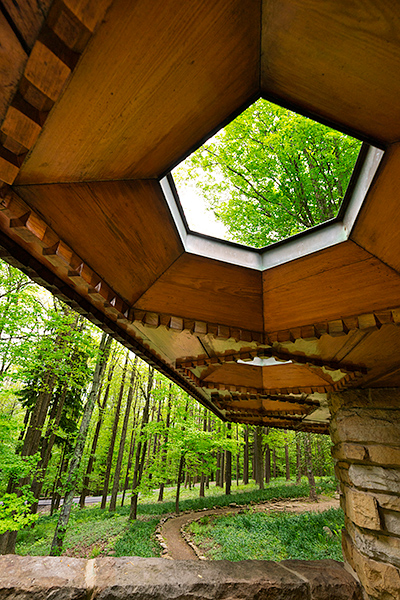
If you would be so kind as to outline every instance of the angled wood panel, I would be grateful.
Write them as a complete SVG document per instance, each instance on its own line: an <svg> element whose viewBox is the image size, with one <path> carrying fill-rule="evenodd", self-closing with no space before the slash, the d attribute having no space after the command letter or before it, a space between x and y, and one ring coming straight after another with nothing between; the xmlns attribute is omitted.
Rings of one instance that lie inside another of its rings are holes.
<svg viewBox="0 0 400 600"><path fill-rule="evenodd" d="M400 272L400 229L398 221L400 201L400 186L399 182L400 164L400 145L396 144L387 151L384 160L380 173L368 195L362 207L354 228L351 234L351 239L384 262Z"/></svg>
<svg viewBox="0 0 400 600"><path fill-rule="evenodd" d="M303 109L377 140L392 142L400 138L400 80L392 74L400 72L400 14L398 4L384 0L358 0L354 2L343 0L331 0L322 2L318 0L263 0L262 58L262 88L266 94L272 94Z"/></svg>
<svg viewBox="0 0 400 600"><path fill-rule="evenodd" d="M159 2L116 0L80 62L71 82L50 118L34 150L26 162L18 181L23 183L158 177L185 153L258 91L259 78L260 0L250 0L244 3L239 0L196 0L190 3L171 0Z"/></svg>
<svg viewBox="0 0 400 600"><path fill-rule="evenodd" d="M297 388L327 386L331 385L333 382L331 378L322 372L322 370L310 369L305 366L293 364L285 364L279 365L262 367L263 375L263 386L265 389L278 388Z"/></svg>
<svg viewBox="0 0 400 600"><path fill-rule="evenodd" d="M400 275L376 258L352 242L348 241L311 255L263 272L264 298L264 322L266 333L307 324L311 324L356 314L360 315L373 311L397 306L400 298Z"/></svg>
<svg viewBox="0 0 400 600"><path fill-rule="evenodd" d="M131 305L183 251L170 214L166 206L158 182L150 181L123 181L83 184L50 185L19 187L18 192L30 206L46 217L46 221L56 232L61 231L63 240L101 277Z"/></svg>
<svg viewBox="0 0 400 600"><path fill-rule="evenodd" d="M136 303L135 307L140 309L166 313L186 318L207 321L218 324L239 327L244 326L248 329L256 331L262 331L262 285L260 272L184 253Z"/></svg>
<svg viewBox="0 0 400 600"><path fill-rule="evenodd" d="M216 369L205 377L202 381L206 382L230 384L236 386L245 386L249 388L262 389L263 387L262 368L250 365L234 364L224 364Z"/></svg>

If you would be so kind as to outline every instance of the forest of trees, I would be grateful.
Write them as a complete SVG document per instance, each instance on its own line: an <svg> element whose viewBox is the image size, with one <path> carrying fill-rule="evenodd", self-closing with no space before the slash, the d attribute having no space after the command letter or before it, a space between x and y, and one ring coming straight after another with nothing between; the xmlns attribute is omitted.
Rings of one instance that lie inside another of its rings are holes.
<svg viewBox="0 0 400 600"><path fill-rule="evenodd" d="M333 475L329 437L224 423L166 378L12 267L1 262L0 272L0 554L13 551L17 530L35 522L39 497L51 498L51 512L59 510L61 498L65 499L54 538L52 553L57 554L61 549L73 496L79 496L82 508L88 495L102 495L101 507L114 512L118 494L122 494L122 502L130 505L130 519L136 519L138 493L157 488L161 502L165 486L176 488L176 510L179 511L179 494L181 486L197 486L199 495L204 495L206 486L225 486L226 493L230 492L231 479L246 483L253 478L261 488L274 478L283 477L294 482L304 475Z"/></svg>

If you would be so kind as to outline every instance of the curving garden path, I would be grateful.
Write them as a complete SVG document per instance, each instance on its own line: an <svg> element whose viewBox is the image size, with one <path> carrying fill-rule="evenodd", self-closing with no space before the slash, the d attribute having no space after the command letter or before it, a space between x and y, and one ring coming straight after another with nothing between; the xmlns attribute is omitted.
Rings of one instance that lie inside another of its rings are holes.
<svg viewBox="0 0 400 600"><path fill-rule="evenodd" d="M244 509L249 508L249 506L229 506L226 507L197 511L168 519L163 525L161 529L161 534L167 546L167 553L166 557L175 560L199 560L198 556L181 535L181 528L187 524L204 516L213 515L222 515L228 513L236 513ZM304 498L285 500L270 501L251 506L252 510L263 511L284 511L300 513L309 511L320 512L333 508L339 508L339 500L323 497L317 502L312 502Z"/></svg>

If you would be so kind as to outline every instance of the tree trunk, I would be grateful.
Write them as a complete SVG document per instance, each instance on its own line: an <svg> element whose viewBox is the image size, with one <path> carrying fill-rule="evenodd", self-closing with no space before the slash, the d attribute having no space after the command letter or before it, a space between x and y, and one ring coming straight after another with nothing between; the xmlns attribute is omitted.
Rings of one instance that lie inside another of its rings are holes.
<svg viewBox="0 0 400 600"><path fill-rule="evenodd" d="M256 481L259 486L259 490L264 489L263 457L262 444L263 429L261 426L257 426L254 431L255 441L254 447L255 453L255 459Z"/></svg>
<svg viewBox="0 0 400 600"><path fill-rule="evenodd" d="M182 475L183 469L184 467L185 457L183 453L180 458L178 473L177 484L175 502L175 513L179 515L179 504L180 490Z"/></svg>
<svg viewBox="0 0 400 600"><path fill-rule="evenodd" d="M124 454L127 431L133 397L134 386L136 375L137 356L136 356L133 364L130 385L127 400L123 424L121 434L116 465L114 474L114 478L110 503L109 512L114 512L116 509L117 497L119 489L120 476L121 472L123 455Z"/></svg>
<svg viewBox="0 0 400 600"><path fill-rule="evenodd" d="M145 427L149 421L149 413L151 394L153 385L154 371L154 367L149 367L148 376L147 387L145 392L142 390L145 397L145 404L143 410L142 419L138 443L136 447L135 466L133 479L131 503L130 509L129 520L137 520L138 488L141 482L146 455L147 445L147 441L143 440L143 436Z"/></svg>
<svg viewBox="0 0 400 600"><path fill-rule="evenodd" d="M175 502L175 510L176 514L179 514L179 505L180 489L183 470L185 462L185 453L181 452L180 460L179 463L177 483ZM187 399L186 403L184 415L184 423L186 422L189 402ZM182 426L182 434L184 431L186 426Z"/></svg>
<svg viewBox="0 0 400 600"><path fill-rule="evenodd" d="M104 418L104 412L107 405L112 379L116 363L116 361L110 364L107 377L107 384L102 403L101 404L98 396L99 414L89 456L89 459L83 483L83 487L80 498L79 503L81 510L85 505L85 501L86 497L89 493L90 476L92 472L95 460L96 451L100 433ZM99 395L100 393L101 387L99 390Z"/></svg>
<svg viewBox="0 0 400 600"><path fill-rule="evenodd" d="M106 470L101 503L101 509L106 509L108 491L113 459L114 450L117 433L124 390L127 367L129 355L129 350L127 350L126 357L123 369L118 400L115 413L111 438L110 440L106 463Z"/></svg>
<svg viewBox="0 0 400 600"><path fill-rule="evenodd" d="M285 459L286 481L289 481L290 479L290 471L289 454L289 450L288 445L286 442L284 449L285 447Z"/></svg>
<svg viewBox="0 0 400 600"><path fill-rule="evenodd" d="M104 369L107 362L111 346L111 337L103 333L100 344L98 357L93 378L91 390L84 408L82 419L77 439L73 457L70 465L67 486L67 491L56 528L51 548L50 555L55 556L61 554L62 548L71 510L76 487L79 469L90 421L93 411L97 395L99 390Z"/></svg>
<svg viewBox="0 0 400 600"><path fill-rule="evenodd" d="M61 484L62 475L67 471L68 464L67 451L67 441L64 441L63 447L57 475L53 485L52 494L50 514L52 516L54 512L58 510L61 500L61 496L58 491Z"/></svg>
<svg viewBox="0 0 400 600"><path fill-rule="evenodd" d="M232 470L232 454L230 450L226 450L226 457L225 464L226 462L225 473L225 494L230 496L231 492ZM232 427L231 423L228 423L227 428L227 435L228 439L231 439L231 427Z"/></svg>
<svg viewBox="0 0 400 600"><path fill-rule="evenodd" d="M220 482L221 462L221 451L219 450L217 451L216 460L216 467L215 480L215 484L216 486L220 486Z"/></svg>
<svg viewBox="0 0 400 600"><path fill-rule="evenodd" d="M134 415L132 427L128 458L123 491L121 502L121 507L124 506L126 492L129 486L129 482L132 465L133 455L135 447L136 435L136 429L137 417L136 408L138 396L137 389L138 391L138 379L136 379L135 389L134 391L135 399L134 410L133 408Z"/></svg>
<svg viewBox="0 0 400 600"><path fill-rule="evenodd" d="M310 499L317 502L317 497L315 480L313 472L312 457L311 455L310 434L306 433L304 437L304 441L305 459L307 474L310 490Z"/></svg>
<svg viewBox="0 0 400 600"><path fill-rule="evenodd" d="M199 497L204 497L205 495L205 483L206 477L204 472L202 470L201 475L200 482ZM208 423L207 416L207 410L205 407L204 411L203 422L203 431L206 432L207 430Z"/></svg>
<svg viewBox="0 0 400 600"><path fill-rule="evenodd" d="M277 476L277 466L276 455L276 451L274 447L273 449L273 478L276 478Z"/></svg>
<svg viewBox="0 0 400 600"><path fill-rule="evenodd" d="M267 485L270 483L271 475L271 453L270 449L269 444L266 445L265 462L265 481Z"/></svg>
<svg viewBox="0 0 400 600"><path fill-rule="evenodd" d="M236 425L236 438L237 444L236 465L236 483L237 487L239 486L240 472L240 456L239 435L239 427L240 426Z"/></svg>
<svg viewBox="0 0 400 600"><path fill-rule="evenodd" d="M248 425L246 425L245 428L245 434L244 438L245 442L244 449L243 475L243 484L246 485L249 483L249 432Z"/></svg>
<svg viewBox="0 0 400 600"><path fill-rule="evenodd" d="M296 434L296 484L299 485L301 484L302 471L301 460L301 448L300 441L297 431Z"/></svg>
<svg viewBox="0 0 400 600"><path fill-rule="evenodd" d="M44 479L51 456L51 454L56 436L56 430L59 425L67 392L67 385L64 386L57 403L55 402L51 411L50 416L45 435L42 439L40 454L40 460L35 470L35 476L31 486L31 490L37 501L32 505L31 510L33 514L37 512L38 503L41 493Z"/></svg>
<svg viewBox="0 0 400 600"><path fill-rule="evenodd" d="M172 391L172 382L169 385L169 392L168 399L166 420L165 427L165 433L163 442L161 458L162 480L160 484L159 490L158 503L163 501L165 482L167 459L167 454L169 434L170 421L171 413Z"/></svg>

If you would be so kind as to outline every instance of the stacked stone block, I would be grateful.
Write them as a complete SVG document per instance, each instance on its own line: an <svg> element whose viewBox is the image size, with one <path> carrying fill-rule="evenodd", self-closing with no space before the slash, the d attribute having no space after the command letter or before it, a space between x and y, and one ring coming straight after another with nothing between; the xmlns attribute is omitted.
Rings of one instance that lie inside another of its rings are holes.
<svg viewBox="0 0 400 600"><path fill-rule="evenodd" d="M400 596L400 389L385 389L351 390L339 393L331 393L329 398L331 414L330 434L334 445L332 453L336 463L335 470L341 486L341 503L346 515L343 536L343 551L347 568L356 573L366 593L366 597L375 600L399 600Z"/></svg>

